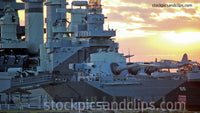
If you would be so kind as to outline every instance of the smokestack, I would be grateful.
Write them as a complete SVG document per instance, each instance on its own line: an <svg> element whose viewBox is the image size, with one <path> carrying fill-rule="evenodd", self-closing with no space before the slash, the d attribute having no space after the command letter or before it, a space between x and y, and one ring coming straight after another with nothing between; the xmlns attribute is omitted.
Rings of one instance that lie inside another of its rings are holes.
<svg viewBox="0 0 200 113"><path fill-rule="evenodd" d="M44 26L43 19L43 4L44 0L23 0L21 1L25 2L25 32L26 40L28 44L29 52L32 54L39 54L39 49L41 44L43 44L43 30Z"/></svg>

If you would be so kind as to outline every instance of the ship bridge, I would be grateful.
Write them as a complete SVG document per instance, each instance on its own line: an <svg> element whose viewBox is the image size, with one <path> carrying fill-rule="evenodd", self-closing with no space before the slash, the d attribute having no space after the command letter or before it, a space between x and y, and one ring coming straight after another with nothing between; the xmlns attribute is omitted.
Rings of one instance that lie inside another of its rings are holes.
<svg viewBox="0 0 200 113"><path fill-rule="evenodd" d="M93 37L91 38L98 37L104 37L109 38L115 36L116 36L116 31L112 29L104 30L103 26L105 17L104 16L103 14L87 14L86 17L86 24L82 25L78 25L78 32L75 33L75 36L79 38L85 38L89 37L89 38Z"/></svg>

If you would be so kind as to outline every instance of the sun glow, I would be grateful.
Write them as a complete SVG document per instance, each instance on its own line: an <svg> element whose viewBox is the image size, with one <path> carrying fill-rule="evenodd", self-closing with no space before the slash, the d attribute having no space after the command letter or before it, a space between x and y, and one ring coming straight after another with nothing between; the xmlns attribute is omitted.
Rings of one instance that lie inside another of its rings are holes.
<svg viewBox="0 0 200 113"><path fill-rule="evenodd" d="M168 39L169 39L175 43L180 44L188 44L195 43L199 42L200 44L200 32L183 32L179 33L172 32L164 34L164 37Z"/></svg>

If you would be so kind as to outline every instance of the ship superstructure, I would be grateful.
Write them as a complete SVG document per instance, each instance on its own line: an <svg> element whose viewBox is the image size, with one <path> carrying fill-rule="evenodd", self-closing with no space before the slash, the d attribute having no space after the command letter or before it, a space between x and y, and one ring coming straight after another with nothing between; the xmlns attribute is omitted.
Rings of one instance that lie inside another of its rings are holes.
<svg viewBox="0 0 200 113"><path fill-rule="evenodd" d="M0 63L1 63L0 70L1 75L8 80L6 87L2 85L1 91L8 93L6 94L15 93L10 91L19 88L23 88L27 86L35 87L44 83L50 83L55 81L55 76L60 78L64 80L71 80L74 74L73 70L69 69L69 63L77 63L86 62L92 52L93 53L97 52L101 49L106 50L110 49L116 52L118 51L118 43L115 43L111 37L116 36L116 31L112 29L104 30L103 26L105 18L102 12L100 1L73 1L71 4L71 8L67 9L66 8L67 3L66 0L22 0L23 3L16 3L15 0L10 1L2 0L1 1L4 5L1 6L2 10L2 16L0 20L1 30L1 44L0 48L1 52ZM25 11L25 30L21 26L22 31L18 33L19 25L19 19L17 10L24 9ZM47 27L48 28L44 29L44 25L43 18L44 13L43 8L46 4L47 13L47 17L45 20ZM71 21L67 20L66 13L71 13ZM43 36L46 31L46 42L44 43L44 36Z"/></svg>
<svg viewBox="0 0 200 113"><path fill-rule="evenodd" d="M47 26L47 43L41 47L41 52L40 56L41 60L41 67L42 71L51 71L63 75L67 75L71 76L73 72L68 69L70 63L80 63L86 61L90 54L98 51L98 49L106 49L110 48L118 50L118 44L114 42L114 41L110 38L116 34L114 30L109 30L107 31L103 30L104 19L105 17L101 13L101 9L97 9L100 11L92 11L95 9L90 9L90 4L86 1L73 1L71 5L72 5L72 9L65 9L65 5L64 7L57 8L58 13L53 14L55 9L50 5L54 3L47 1L46 5L49 10L46 21L48 26L53 26L49 28ZM67 17L63 16L66 12L71 14L71 22L65 19ZM55 14L58 18L56 21L54 17ZM69 25L67 28L65 26L66 24Z"/></svg>

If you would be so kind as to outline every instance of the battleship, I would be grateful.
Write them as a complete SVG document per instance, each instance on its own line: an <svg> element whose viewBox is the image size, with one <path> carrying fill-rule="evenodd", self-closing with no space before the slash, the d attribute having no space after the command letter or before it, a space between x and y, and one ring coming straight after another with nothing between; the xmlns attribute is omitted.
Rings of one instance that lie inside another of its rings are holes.
<svg viewBox="0 0 200 113"><path fill-rule="evenodd" d="M178 102L179 97L183 93L175 91L184 86L183 85L195 80L199 73L193 74L197 71L185 72L180 69L193 63L188 61L187 55L184 55L182 61L174 67L167 65L160 63L146 64L126 62L127 56L118 52L119 46L112 37L116 36L116 30L108 28L107 30L104 30L104 23L106 18L102 12L101 0L79 1L74 1L70 4L64 0L22 0L23 3L18 3L14 0L0 0L0 31L1 36L0 47L0 94L1 109L12 108L5 105L11 104L18 105L23 105L23 103L28 103L29 107L39 105L43 106L43 102L47 101L64 102L72 100L77 101L89 100L92 101L120 101L126 98L127 100L136 99L148 102L154 101L157 103L168 100ZM25 26L20 26L19 19L18 10L25 10ZM179 70L173 74L169 72L170 68L176 68ZM45 18L46 29L44 25L44 7L46 7L46 20ZM200 106L198 98L195 106ZM189 89L194 89L192 85L188 85ZM187 106L194 105L191 101ZM69 4L72 8L66 8ZM197 63L195 70L199 68ZM164 67L167 71L162 71ZM14 107L12 109L18 109Z"/></svg>

